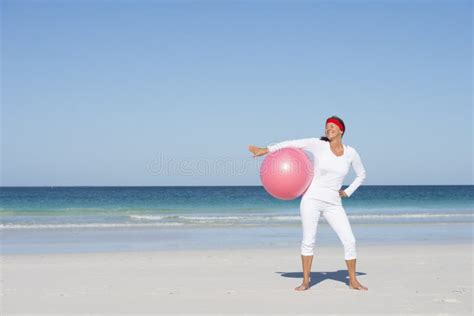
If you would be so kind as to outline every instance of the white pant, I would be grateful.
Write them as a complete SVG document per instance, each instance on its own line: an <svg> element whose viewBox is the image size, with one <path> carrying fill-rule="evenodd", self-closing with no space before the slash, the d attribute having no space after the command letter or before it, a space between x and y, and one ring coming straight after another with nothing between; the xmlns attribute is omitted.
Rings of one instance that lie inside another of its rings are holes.
<svg viewBox="0 0 474 316"><path fill-rule="evenodd" d="M300 213L302 222L303 234L301 245L301 254L307 256L313 255L313 251L315 244L318 222L322 214L328 223L337 234L344 247L344 252L345 260L356 259L356 243L355 238L352 232L351 227L344 209L341 205L335 205L324 201L303 196L300 203Z"/></svg>

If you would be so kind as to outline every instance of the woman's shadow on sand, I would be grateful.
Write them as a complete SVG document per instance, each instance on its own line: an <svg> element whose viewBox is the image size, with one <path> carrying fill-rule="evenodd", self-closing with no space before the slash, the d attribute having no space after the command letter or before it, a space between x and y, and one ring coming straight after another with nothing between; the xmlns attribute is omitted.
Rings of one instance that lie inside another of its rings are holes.
<svg viewBox="0 0 474 316"><path fill-rule="evenodd" d="M349 286L348 270L339 270L331 272L311 272L310 275L311 280L310 287L311 287L323 281L328 279L338 281L343 283ZM303 279L303 272L275 272L280 274L283 277L294 278L298 278ZM356 276L366 275L366 273L360 272L356 272Z"/></svg>

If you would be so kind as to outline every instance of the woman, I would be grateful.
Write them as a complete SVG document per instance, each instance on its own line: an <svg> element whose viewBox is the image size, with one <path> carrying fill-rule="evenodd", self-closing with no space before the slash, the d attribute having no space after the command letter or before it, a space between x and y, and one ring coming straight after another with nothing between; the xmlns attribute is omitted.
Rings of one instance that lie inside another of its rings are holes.
<svg viewBox="0 0 474 316"><path fill-rule="evenodd" d="M344 254L350 279L349 288L359 290L368 290L368 288L359 283L356 277L356 241L340 198L349 198L365 179L366 175L365 169L357 152L354 148L340 143L345 132L345 125L342 119L336 116L332 116L326 120L325 137L317 138L310 138L286 141L263 148L249 145L249 150L253 153L254 157L261 156L285 147L297 147L310 151L314 157L314 176L310 185L301 198L300 207L300 213L302 222L303 234L301 245L301 255L303 270L303 283L294 289L300 291L307 290L310 286L310 274L317 229L319 218L322 215L336 232L344 247ZM344 179L348 172L351 164L357 176L350 186L344 190L340 190Z"/></svg>

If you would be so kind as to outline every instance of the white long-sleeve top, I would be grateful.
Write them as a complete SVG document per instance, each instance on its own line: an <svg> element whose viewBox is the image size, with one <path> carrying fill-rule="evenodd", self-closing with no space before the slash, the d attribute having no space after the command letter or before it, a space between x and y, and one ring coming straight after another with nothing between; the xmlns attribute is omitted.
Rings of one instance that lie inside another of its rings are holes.
<svg viewBox="0 0 474 316"><path fill-rule="evenodd" d="M356 177L350 186L344 190L349 198L362 183L366 177L366 172L359 155L356 150L352 147L343 144L344 152L342 156L337 156L332 152L329 142L321 140L318 138L304 138L306 139L289 140L274 144L267 147L270 153L282 148L289 147L297 147L308 151L312 153L314 160L314 176L310 185L303 195L328 202L337 205L342 205L341 198L339 194L343 181L349 171L351 164L356 174Z"/></svg>

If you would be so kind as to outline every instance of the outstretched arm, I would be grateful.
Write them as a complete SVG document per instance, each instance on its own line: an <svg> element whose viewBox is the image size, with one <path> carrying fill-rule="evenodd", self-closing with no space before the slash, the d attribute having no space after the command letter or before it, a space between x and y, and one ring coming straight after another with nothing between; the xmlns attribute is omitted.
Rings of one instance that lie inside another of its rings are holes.
<svg viewBox="0 0 474 316"><path fill-rule="evenodd" d="M315 138L306 138L304 139L300 139L283 141L263 148L251 145L248 146L249 151L251 151L254 155L254 157L265 155L265 154L270 153L283 148L289 147L293 147L300 148L304 149L315 143L315 141L319 141L319 139Z"/></svg>
<svg viewBox="0 0 474 316"><path fill-rule="evenodd" d="M292 147L301 148L303 149L308 147L315 142L315 138L305 138L303 139L289 140L280 142L269 146L268 147L269 152L273 152L280 149L287 147Z"/></svg>
<svg viewBox="0 0 474 316"><path fill-rule="evenodd" d="M250 145L249 144L248 148L251 153L255 156L253 157L261 156L267 154L269 152L268 148L261 148L256 146Z"/></svg>

